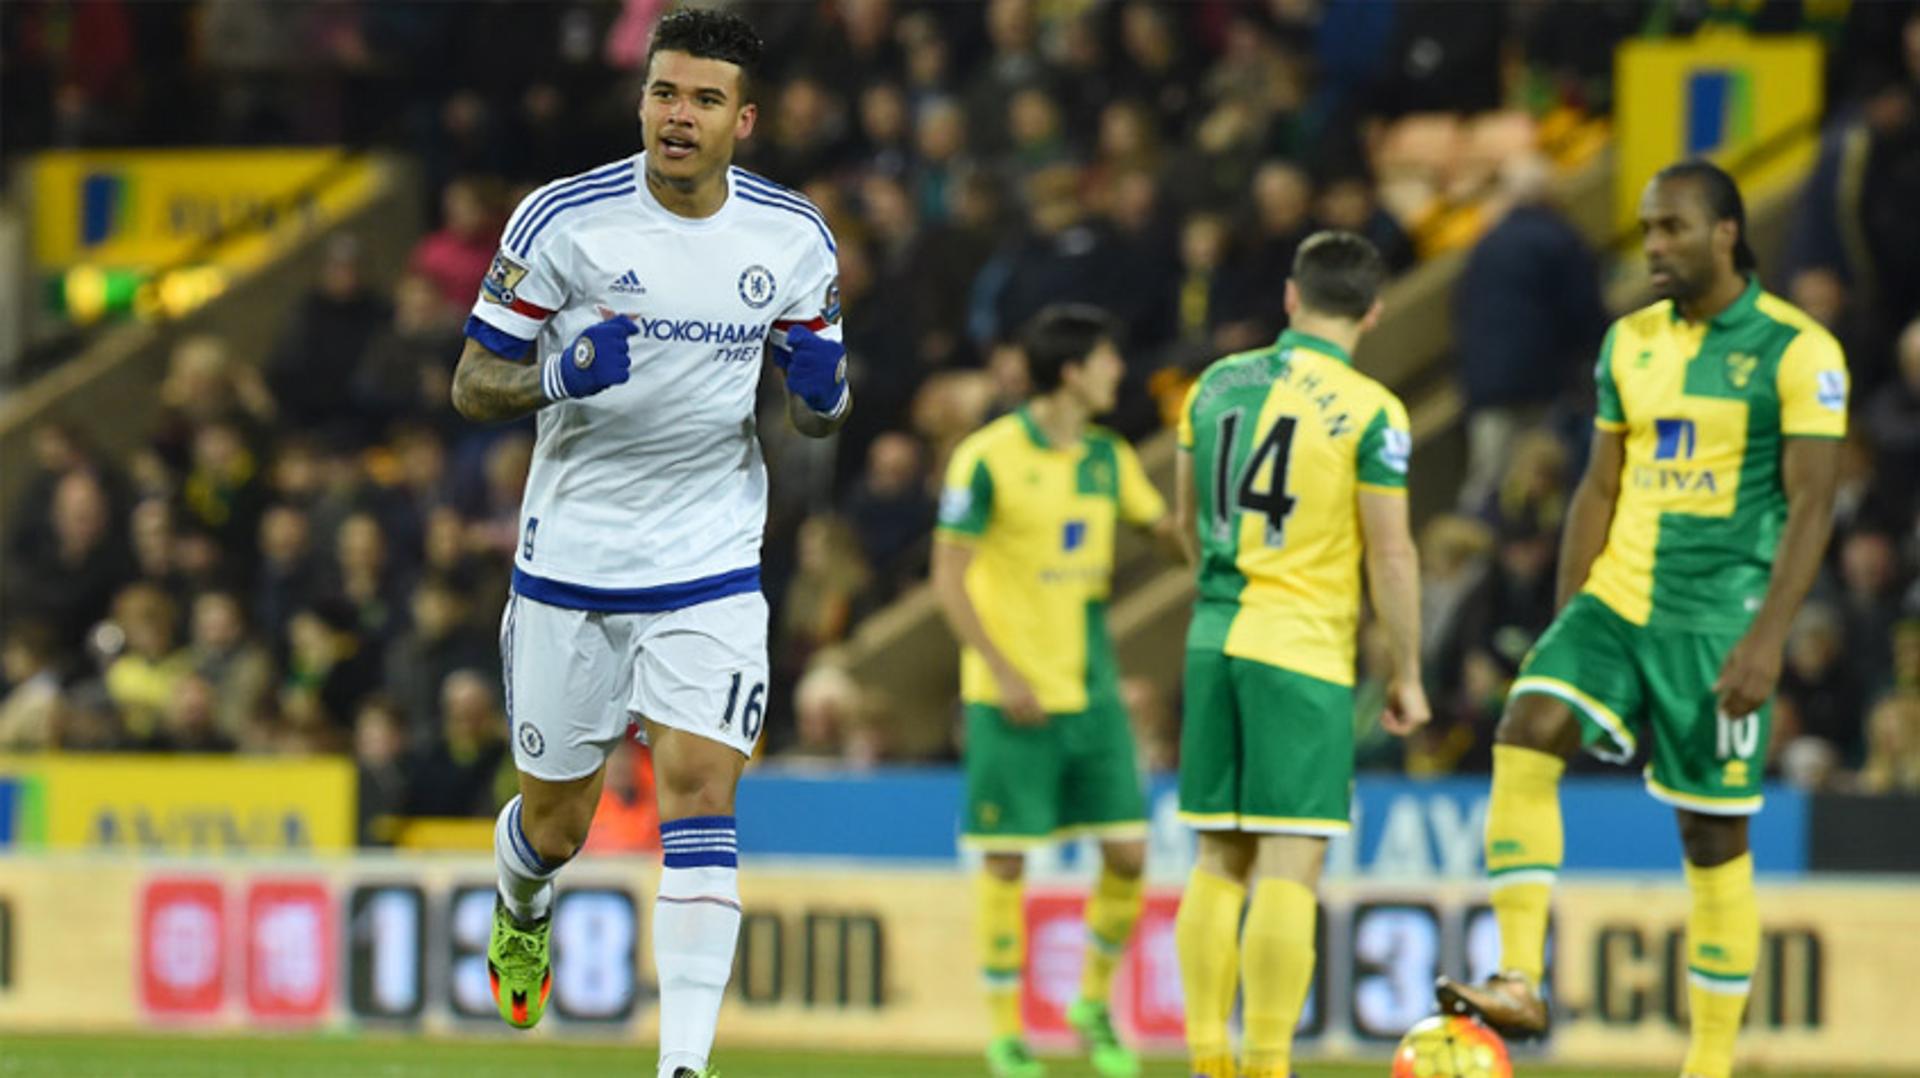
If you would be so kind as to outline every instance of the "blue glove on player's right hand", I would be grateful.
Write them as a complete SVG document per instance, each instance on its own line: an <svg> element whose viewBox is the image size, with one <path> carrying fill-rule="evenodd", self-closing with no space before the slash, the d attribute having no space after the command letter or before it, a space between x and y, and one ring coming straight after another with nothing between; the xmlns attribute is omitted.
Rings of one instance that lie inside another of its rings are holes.
<svg viewBox="0 0 1920 1078"><path fill-rule="evenodd" d="M542 367L543 388L549 400L576 399L592 395L629 380L630 374L629 338L639 330L631 318L621 315L596 324L586 329L563 351L547 358Z"/></svg>

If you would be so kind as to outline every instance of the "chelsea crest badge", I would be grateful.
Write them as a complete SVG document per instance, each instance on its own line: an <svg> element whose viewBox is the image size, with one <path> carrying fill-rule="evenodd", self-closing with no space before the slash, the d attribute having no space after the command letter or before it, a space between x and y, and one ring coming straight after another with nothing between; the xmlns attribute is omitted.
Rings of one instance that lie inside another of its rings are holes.
<svg viewBox="0 0 1920 1078"><path fill-rule="evenodd" d="M738 289L741 300L749 307L757 310L765 307L773 300L776 288L775 278L769 269L761 265L756 264L748 267L741 275L738 282Z"/></svg>

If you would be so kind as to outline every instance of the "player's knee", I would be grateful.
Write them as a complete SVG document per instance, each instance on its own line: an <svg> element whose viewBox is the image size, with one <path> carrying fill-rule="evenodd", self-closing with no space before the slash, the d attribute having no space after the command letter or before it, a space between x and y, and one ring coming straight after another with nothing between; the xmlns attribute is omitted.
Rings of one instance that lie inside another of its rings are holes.
<svg viewBox="0 0 1920 1078"><path fill-rule="evenodd" d="M983 859L983 870L989 875L1004 882L1012 882L1020 880L1024 871L1024 856L1018 853L987 853Z"/></svg>
<svg viewBox="0 0 1920 1078"><path fill-rule="evenodd" d="M1572 755L1580 745L1580 732L1578 722L1570 708L1558 699L1530 692L1511 699L1496 729L1496 742L1550 754L1564 758Z"/></svg>
<svg viewBox="0 0 1920 1078"><path fill-rule="evenodd" d="M1696 867L1711 868L1733 860L1746 852L1748 847L1747 818L1743 816L1718 816L1678 810L1679 829L1686 860Z"/></svg>
<svg viewBox="0 0 1920 1078"><path fill-rule="evenodd" d="M1288 880L1312 890L1318 887L1328 842L1325 838L1297 835L1268 835L1258 839L1255 874L1262 878Z"/></svg>
<svg viewBox="0 0 1920 1078"><path fill-rule="evenodd" d="M656 793L664 820L700 816L727 816L734 814L735 792L743 759L732 748L688 734L662 731L654 752Z"/></svg>
<svg viewBox="0 0 1920 1078"><path fill-rule="evenodd" d="M1146 860L1145 842L1131 841L1129 842L1107 843L1102 845L1102 857L1105 868L1114 875L1128 880L1137 879L1143 874Z"/></svg>
<svg viewBox="0 0 1920 1078"><path fill-rule="evenodd" d="M1200 832L1197 864L1203 871L1235 881L1244 882L1252 870L1258 847L1256 836L1241 832Z"/></svg>
<svg viewBox="0 0 1920 1078"><path fill-rule="evenodd" d="M707 775L681 775L679 781L663 784L658 791L664 817L676 819L701 816L729 816L734 814L734 784L729 778Z"/></svg>

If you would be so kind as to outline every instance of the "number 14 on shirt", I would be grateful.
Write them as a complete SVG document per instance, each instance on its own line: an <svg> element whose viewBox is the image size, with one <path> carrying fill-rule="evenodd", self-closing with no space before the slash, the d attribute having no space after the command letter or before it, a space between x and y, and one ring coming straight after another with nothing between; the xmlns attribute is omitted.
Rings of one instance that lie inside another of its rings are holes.
<svg viewBox="0 0 1920 1078"><path fill-rule="evenodd" d="M1232 461L1244 410L1236 408L1221 414L1213 478L1214 532L1220 541L1231 541L1236 512L1254 512L1266 518L1266 546L1276 548L1284 545L1286 520L1293 512L1297 499L1287 492L1292 445L1298 422L1297 416L1278 416L1234 479ZM1263 491L1258 484L1264 473L1268 485Z"/></svg>

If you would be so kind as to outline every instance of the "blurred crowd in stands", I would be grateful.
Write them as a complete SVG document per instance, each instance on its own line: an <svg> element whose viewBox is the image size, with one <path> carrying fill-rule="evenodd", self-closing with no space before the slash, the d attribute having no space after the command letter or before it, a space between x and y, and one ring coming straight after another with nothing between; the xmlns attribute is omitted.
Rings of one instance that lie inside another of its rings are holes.
<svg viewBox="0 0 1920 1078"><path fill-rule="evenodd" d="M1607 319L1602 260L1553 206L1552 177L1602 146L1615 43L1716 18L1775 20L1821 33L1856 63L1833 65L1831 132L1788 262L1768 282L1833 327L1850 349L1856 417L1830 570L1796 628L1779 701L1776 767L1806 784L1920 789L1920 277L1912 207L1920 204L1920 20L1901 7L1823 23L1826 5L1502 4L900 2L741 5L769 42L759 127L740 163L808 193L836 227L856 411L835 442L808 442L771 411L762 426L775 479L766 553L775 673L766 752L867 765L894 755L844 670L810 661L923 576L941 466L953 443L1027 391L1013 331L1045 302L1084 299L1120 312L1131 374L1112 424L1136 439L1156 435L1190 377L1218 354L1268 342L1284 323L1280 286L1298 241L1320 226L1370 235L1396 270L1471 245L1453 309L1469 457L1458 508L1425 524L1426 655L1440 720L1414 743L1363 735L1367 763L1424 774L1485 767L1505 685L1552 613L1557 531L1585 450L1592 359ZM534 185L633 152L641 57L662 3L9 3L0 76L8 100L44 102L10 115L6 155L52 145L335 142L416 152L433 196L432 227L403 268L369 266L350 235L329 243L310 293L273 341L177 340L147 447L110 460L74 430L48 424L35 437L32 480L5 546L0 748L354 754L370 839L388 814L488 815L510 782L494 638L531 446L530 424L477 428L453 414L447 392L463 321L512 204ZM1151 765L1173 764L1178 687L1134 680L1126 690ZM626 810L645 800L645 759L620 760L609 797ZM1362 729L1378 706L1378 640L1363 646Z"/></svg>

